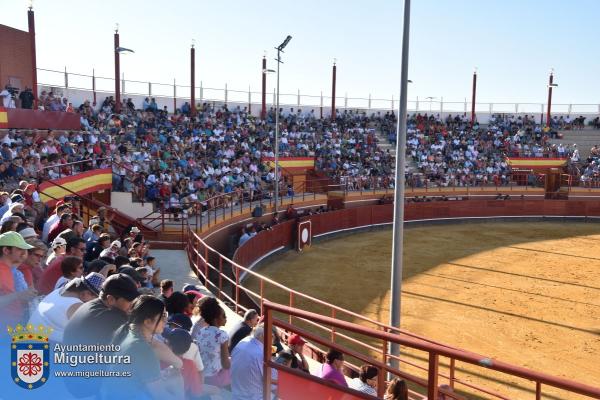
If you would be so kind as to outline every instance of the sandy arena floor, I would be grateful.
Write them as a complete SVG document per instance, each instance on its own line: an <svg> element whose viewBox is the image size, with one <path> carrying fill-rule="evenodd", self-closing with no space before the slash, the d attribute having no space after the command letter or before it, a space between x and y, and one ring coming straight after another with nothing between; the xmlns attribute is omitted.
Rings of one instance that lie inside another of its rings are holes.
<svg viewBox="0 0 600 400"><path fill-rule="evenodd" d="M402 328L444 343L508 362L596 386L600 383L600 224L539 222L535 223L486 223L417 227L406 230L402 306ZM289 287L386 323L389 318L389 292L391 245L391 229L351 235L318 243L303 254L291 251L275 258L272 262L260 269L261 273ZM513 398L535 398L535 385L525 380L514 380L508 385L495 379L507 380L506 374L493 374L489 380L489 371L458 363L457 377L466 381L485 385ZM579 396L569 396L565 392L546 389L544 397L549 399L584 398ZM287 303L287 295L267 289L265 295L272 300ZM407 355L413 361L424 362L424 353ZM486 395L467 395L468 398L492 398ZM247 282L249 287L257 287L257 282ZM309 306L319 313L325 311ZM404 369L417 373L413 368Z"/></svg>

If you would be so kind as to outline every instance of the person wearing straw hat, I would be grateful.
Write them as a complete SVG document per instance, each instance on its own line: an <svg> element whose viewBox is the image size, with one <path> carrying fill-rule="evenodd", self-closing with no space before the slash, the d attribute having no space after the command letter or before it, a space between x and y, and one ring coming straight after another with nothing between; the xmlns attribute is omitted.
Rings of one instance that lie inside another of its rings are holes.
<svg viewBox="0 0 600 400"><path fill-rule="evenodd" d="M81 305L98 297L105 278L101 273L93 272L86 276L72 279L62 287L55 290L42 299L38 306L33 313L29 321L33 326L37 326L41 324L52 327L54 329L51 333L49 339L61 343L63 338L64 329L71 317Z"/></svg>
<svg viewBox="0 0 600 400"><path fill-rule="evenodd" d="M27 257L27 250L34 248L26 242L18 233L11 231L0 235L0 308L3 310L0 317L1 323L19 323L24 316L29 301L33 299L37 294L36 290L32 287L29 287L23 275L17 268Z"/></svg>

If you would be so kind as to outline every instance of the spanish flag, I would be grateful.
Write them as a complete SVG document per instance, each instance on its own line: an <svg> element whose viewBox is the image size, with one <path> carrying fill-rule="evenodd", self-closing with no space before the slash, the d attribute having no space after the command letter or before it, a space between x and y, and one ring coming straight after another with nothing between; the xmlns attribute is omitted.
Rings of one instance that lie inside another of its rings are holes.
<svg viewBox="0 0 600 400"><path fill-rule="evenodd" d="M512 168L525 169L523 168L534 169L539 169L558 168L563 167L567 165L567 158L548 158L526 157L518 157L516 158L507 158L508 163Z"/></svg>
<svg viewBox="0 0 600 400"><path fill-rule="evenodd" d="M314 157L279 157L279 166L286 169L291 170L300 170L315 169L315 161ZM273 168L275 165L273 157L263 157L263 164Z"/></svg>
<svg viewBox="0 0 600 400"><path fill-rule="evenodd" d="M102 190L112 189L112 172L111 168L105 168L88 171L54 180L52 182L48 181L41 183L38 188L42 202L50 206L55 205L56 201L65 197L73 195L73 192L81 195Z"/></svg>
<svg viewBox="0 0 600 400"><path fill-rule="evenodd" d="M8 113L5 108L1 107L0 108L0 129L4 128L8 128Z"/></svg>

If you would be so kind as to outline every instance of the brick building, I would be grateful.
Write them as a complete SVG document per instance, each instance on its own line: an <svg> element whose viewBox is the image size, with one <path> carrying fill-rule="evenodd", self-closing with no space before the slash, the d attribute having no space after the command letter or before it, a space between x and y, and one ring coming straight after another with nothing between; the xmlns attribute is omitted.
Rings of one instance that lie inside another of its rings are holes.
<svg viewBox="0 0 600 400"><path fill-rule="evenodd" d="M0 85L3 87L7 84L22 91L25 87L33 88L32 75L33 64L29 32L23 31L0 24Z"/></svg>

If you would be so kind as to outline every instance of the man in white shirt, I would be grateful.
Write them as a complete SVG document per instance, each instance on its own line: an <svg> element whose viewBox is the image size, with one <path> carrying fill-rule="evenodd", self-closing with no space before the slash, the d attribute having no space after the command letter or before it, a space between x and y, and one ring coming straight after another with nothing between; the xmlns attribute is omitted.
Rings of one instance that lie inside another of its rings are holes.
<svg viewBox="0 0 600 400"><path fill-rule="evenodd" d="M0 96L2 99L4 108L16 108L14 100L11 94L8 90L10 86L6 85L4 89L0 92Z"/></svg>
<svg viewBox="0 0 600 400"><path fill-rule="evenodd" d="M231 360L231 382L232 400L263 400L263 388L264 326L260 325L254 329L251 336L246 337L239 342L232 351ZM275 380L276 374L276 370L272 369L272 376Z"/></svg>

